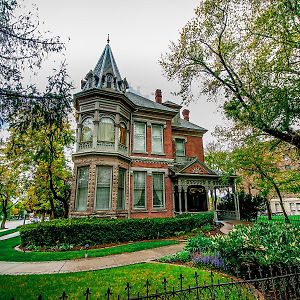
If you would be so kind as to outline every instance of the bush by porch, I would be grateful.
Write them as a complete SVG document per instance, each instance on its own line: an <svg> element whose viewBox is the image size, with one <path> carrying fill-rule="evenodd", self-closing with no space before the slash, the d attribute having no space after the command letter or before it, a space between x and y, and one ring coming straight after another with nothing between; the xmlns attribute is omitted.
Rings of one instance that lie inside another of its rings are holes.
<svg viewBox="0 0 300 300"><path fill-rule="evenodd" d="M36 224L32 224L25 226L20 229L21 242L21 246L25 247L32 246L44 246L53 247L61 244L76 245L92 245L114 243L143 240L148 240L160 238L165 238L175 236L175 233L181 231L189 232L196 228L206 224L213 224L213 212L205 212L178 218L164 218L142 219L118 219L116 220L84 218L78 219L56 220Z"/></svg>

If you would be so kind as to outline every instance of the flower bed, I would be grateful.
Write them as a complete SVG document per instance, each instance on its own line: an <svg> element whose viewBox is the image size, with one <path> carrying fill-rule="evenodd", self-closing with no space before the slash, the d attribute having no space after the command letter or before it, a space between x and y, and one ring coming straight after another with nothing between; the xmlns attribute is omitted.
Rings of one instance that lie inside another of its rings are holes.
<svg viewBox="0 0 300 300"><path fill-rule="evenodd" d="M142 240L147 240L161 238L165 238L175 236L175 233L181 231L189 232L205 224L213 224L213 213L206 212L179 218L163 218L141 219L119 219L115 220L107 219L89 219L85 218L77 219L53 220L54 221L26 225L20 229L21 245L23 247L33 246L50 247L63 244L68 245L91 245L113 243Z"/></svg>

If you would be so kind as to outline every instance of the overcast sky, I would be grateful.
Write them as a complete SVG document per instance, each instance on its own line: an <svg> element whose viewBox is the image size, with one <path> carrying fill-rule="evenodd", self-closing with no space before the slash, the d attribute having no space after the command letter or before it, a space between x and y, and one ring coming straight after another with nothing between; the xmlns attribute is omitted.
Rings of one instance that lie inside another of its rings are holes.
<svg viewBox="0 0 300 300"><path fill-rule="evenodd" d="M110 34L110 44L120 72L122 77L126 77L131 87L152 100L155 89L161 89L163 94L163 101L169 100L180 103L181 99L174 97L171 92L177 91L179 87L176 82L168 82L162 73L162 69L158 62L160 56L168 50L169 43L178 39L180 30L193 15L198 1L194 0L105 0L95 0L81 1L77 0L25 0L26 10L30 10L34 3L38 8L40 21L44 21L43 29L47 29L55 35L59 35L67 44L66 58L70 75L77 91L79 91L80 81L88 71L94 68L106 44L107 34ZM220 125L222 121L221 115L217 110L217 105L213 103L207 103L204 98L199 101L191 104L187 107L190 111L190 121L208 129L204 139L206 143L211 140L210 134L216 125ZM43 74L47 74L53 66L47 62L43 67Z"/></svg>

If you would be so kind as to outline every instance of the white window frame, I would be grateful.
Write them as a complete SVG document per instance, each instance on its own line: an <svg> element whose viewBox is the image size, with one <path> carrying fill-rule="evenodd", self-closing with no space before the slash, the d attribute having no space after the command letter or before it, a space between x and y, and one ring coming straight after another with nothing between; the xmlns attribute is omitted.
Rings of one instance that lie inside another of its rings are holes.
<svg viewBox="0 0 300 300"><path fill-rule="evenodd" d="M156 210L163 209L165 209L165 180L165 173L161 172L153 172L152 175L152 208ZM163 200L163 205L159 207L158 206L154 206L154 196L153 179L153 175L158 175L156 174L162 175L163 189L163 197L162 202Z"/></svg>
<svg viewBox="0 0 300 300"><path fill-rule="evenodd" d="M143 122L135 121L133 127L134 127L133 130L133 152L140 153L148 153L146 152L147 150L147 124ZM136 149L136 143L135 132L135 128L136 124L143 124L144 126L144 144L145 146L143 150L139 149Z"/></svg>
<svg viewBox="0 0 300 300"><path fill-rule="evenodd" d="M111 210L112 204L112 192L113 174L113 167L109 165L97 165L96 168L96 181L95 188L94 205L94 209L97 211L106 211ZM104 167L111 168L110 186L110 190L109 194L110 196L108 204L108 208L104 208L98 209L96 208L97 202L97 196L98 178L98 173L97 169L100 167Z"/></svg>
<svg viewBox="0 0 300 300"><path fill-rule="evenodd" d="M160 124L154 124L156 123L152 124L151 125L151 136L152 152L150 153L155 154L164 154L164 125ZM161 131L161 139L162 147L161 151L155 151L155 149L153 149L153 126L157 126L160 127Z"/></svg>
<svg viewBox="0 0 300 300"><path fill-rule="evenodd" d="M147 172L141 171L134 171L133 174L133 204L133 209L136 210L147 210ZM135 194L135 185L134 174L137 173L142 173L144 174L145 182L145 200L144 207L136 207L134 201L135 197L134 192Z"/></svg>

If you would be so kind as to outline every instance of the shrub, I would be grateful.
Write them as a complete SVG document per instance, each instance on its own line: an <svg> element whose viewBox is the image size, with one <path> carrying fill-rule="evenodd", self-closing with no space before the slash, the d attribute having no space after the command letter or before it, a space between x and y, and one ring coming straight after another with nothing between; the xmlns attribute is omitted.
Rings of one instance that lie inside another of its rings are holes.
<svg viewBox="0 0 300 300"><path fill-rule="evenodd" d="M252 226L237 226L226 236L221 236L216 239L215 238L217 250L229 266L257 265L264 266L283 264L299 264L300 260L300 241L299 228L290 224L280 224L276 223L258 224L257 223Z"/></svg>
<svg viewBox="0 0 300 300"><path fill-rule="evenodd" d="M184 248L184 250L188 251L192 253L197 252L204 252L213 250L213 240L210 238L204 236L204 235L201 234L189 239L186 244Z"/></svg>
<svg viewBox="0 0 300 300"><path fill-rule="evenodd" d="M182 251L175 254L167 255L164 256L159 259L160 262L168 263L173 262L186 262L190 261L190 253L187 251Z"/></svg>
<svg viewBox="0 0 300 300"><path fill-rule="evenodd" d="M196 227L200 227L205 224L213 222L213 212L207 212L179 218L163 218L141 219L103 219L91 218L69 219L56 220L23 226L20 230L21 244L24 248L29 245L40 246L57 246L62 244L81 245L89 244L90 245L125 242L129 241L146 240L160 238L165 238L174 236L176 232L182 231L189 232Z"/></svg>

